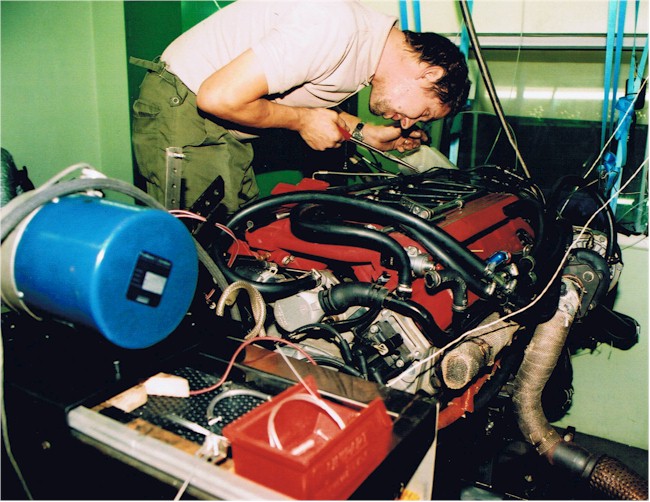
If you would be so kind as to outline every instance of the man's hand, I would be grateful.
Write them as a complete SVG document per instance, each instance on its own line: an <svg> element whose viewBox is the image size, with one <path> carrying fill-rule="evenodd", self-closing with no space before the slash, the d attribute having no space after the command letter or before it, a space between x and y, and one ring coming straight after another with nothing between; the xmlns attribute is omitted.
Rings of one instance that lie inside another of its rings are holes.
<svg viewBox="0 0 650 502"><path fill-rule="evenodd" d="M403 131L399 126L383 126L367 124L364 128L364 135L368 143L383 151L396 150L402 152L418 148L421 144L427 142L428 138L425 132L417 128L412 128L408 131Z"/></svg>
<svg viewBox="0 0 650 502"><path fill-rule="evenodd" d="M345 139L340 129L348 130L348 128L344 120L340 117L338 113L332 110L321 108L312 108L314 109L300 108L300 122L297 130L303 139L312 149L320 151L332 148L339 148Z"/></svg>

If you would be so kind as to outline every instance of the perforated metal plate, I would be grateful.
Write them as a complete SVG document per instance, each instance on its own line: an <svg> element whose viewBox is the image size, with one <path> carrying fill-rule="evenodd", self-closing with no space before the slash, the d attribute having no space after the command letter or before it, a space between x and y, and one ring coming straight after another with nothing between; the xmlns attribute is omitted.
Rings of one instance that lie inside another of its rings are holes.
<svg viewBox="0 0 650 502"><path fill-rule="evenodd" d="M180 398L160 396L149 396L146 404L135 410L130 414L138 417L196 443L202 444L206 436L189 429L168 418L169 414L183 418L217 434L221 434L223 427L250 411L266 400L264 395L253 389L244 385L226 382L216 390L184 398ZM217 382L219 378L188 367L176 369L173 374L186 378L192 390L202 389L210 386ZM208 408L212 411L208 417ZM210 406L213 401L216 403Z"/></svg>

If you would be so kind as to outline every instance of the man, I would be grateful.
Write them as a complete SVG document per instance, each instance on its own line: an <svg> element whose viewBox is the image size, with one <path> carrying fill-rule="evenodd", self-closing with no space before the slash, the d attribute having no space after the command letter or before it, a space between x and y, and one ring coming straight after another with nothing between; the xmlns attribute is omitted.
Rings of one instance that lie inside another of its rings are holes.
<svg viewBox="0 0 650 502"><path fill-rule="evenodd" d="M181 160L185 207L189 207L217 176L223 177L226 190L223 202L230 213L259 193L251 167L253 153L249 140L260 134L261 129L282 128L298 132L307 145L316 150L338 148L345 139L345 131L384 151L396 149L401 152L417 148L426 137L415 123L436 120L457 112L465 102L469 86L466 63L460 51L447 39L432 33L416 33L397 30L395 18L372 10L357 0L237 0L196 25L172 42L157 62L130 59L150 70L142 83L140 97L134 105L133 142L138 166L147 183L147 191L160 201L164 200L166 147L175 147ZM353 115L332 109L369 84L371 88L369 108L373 114L395 122L389 126L363 124Z"/></svg>

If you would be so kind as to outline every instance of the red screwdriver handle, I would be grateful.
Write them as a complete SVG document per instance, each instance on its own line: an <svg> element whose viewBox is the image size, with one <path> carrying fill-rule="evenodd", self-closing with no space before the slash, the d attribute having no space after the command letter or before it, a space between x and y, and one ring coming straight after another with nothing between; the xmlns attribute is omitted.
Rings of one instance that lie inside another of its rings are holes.
<svg viewBox="0 0 650 502"><path fill-rule="evenodd" d="M351 139L351 133L342 127L337 125L338 128L341 133L346 141Z"/></svg>

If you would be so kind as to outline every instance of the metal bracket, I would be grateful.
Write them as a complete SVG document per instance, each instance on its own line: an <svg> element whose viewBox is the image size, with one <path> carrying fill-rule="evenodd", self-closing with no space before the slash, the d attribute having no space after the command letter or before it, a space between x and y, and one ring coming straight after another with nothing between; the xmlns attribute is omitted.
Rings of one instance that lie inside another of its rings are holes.
<svg viewBox="0 0 650 502"><path fill-rule="evenodd" d="M166 150L166 165L165 188L164 192L165 196L164 206L168 209L180 209L182 167L182 161L184 155L181 147L168 147Z"/></svg>

